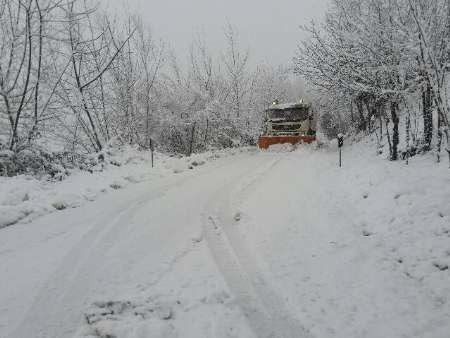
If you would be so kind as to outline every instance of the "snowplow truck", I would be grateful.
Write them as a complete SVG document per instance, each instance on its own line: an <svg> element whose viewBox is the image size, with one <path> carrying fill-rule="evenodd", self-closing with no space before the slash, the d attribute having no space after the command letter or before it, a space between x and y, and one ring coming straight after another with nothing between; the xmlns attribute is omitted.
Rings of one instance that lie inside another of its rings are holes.
<svg viewBox="0 0 450 338"><path fill-rule="evenodd" d="M303 102L295 103L281 104L274 102L269 109L265 111L264 125L262 134L259 138L258 143L260 149L267 149L272 145L289 143L294 145L298 143L310 143L316 140L316 135L315 120L311 105Z"/></svg>

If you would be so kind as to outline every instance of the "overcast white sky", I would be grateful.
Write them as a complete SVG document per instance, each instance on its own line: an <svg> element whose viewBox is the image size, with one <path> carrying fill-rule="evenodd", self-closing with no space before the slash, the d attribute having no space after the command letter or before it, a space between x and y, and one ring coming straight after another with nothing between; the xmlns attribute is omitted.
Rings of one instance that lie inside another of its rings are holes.
<svg viewBox="0 0 450 338"><path fill-rule="evenodd" d="M130 11L139 13L150 26L155 35L162 37L169 42L178 54L186 55L191 41L196 32L204 31L209 46L214 49L224 47L223 29L228 21L238 29L242 47L249 47L252 63L266 62L273 64L289 64L295 53L297 44L304 35L298 26L308 24L312 19L321 21L329 0L104 0L112 8L123 8L124 3L128 4Z"/></svg>

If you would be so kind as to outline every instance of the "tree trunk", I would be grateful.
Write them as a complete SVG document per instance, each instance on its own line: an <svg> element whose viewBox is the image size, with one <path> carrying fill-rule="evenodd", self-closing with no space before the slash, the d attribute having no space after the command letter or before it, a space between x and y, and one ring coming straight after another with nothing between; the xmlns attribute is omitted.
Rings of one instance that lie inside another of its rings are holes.
<svg viewBox="0 0 450 338"><path fill-rule="evenodd" d="M26 10L26 35L27 39L25 43L24 50L24 57L28 50L28 59L26 73L26 77L23 92L21 96L19 107L17 109L15 116L10 146L10 150L15 150L16 146L19 141L18 128L19 122L21 115L25 102L30 81L32 65L32 46L31 23L31 11L30 13L31 1L29 6Z"/></svg>
<svg viewBox="0 0 450 338"><path fill-rule="evenodd" d="M190 143L189 148L189 155L190 157L193 151L194 138L195 132L196 122L194 122L192 128Z"/></svg>
<svg viewBox="0 0 450 338"><path fill-rule="evenodd" d="M209 121L207 117L206 121L206 125L205 136L204 141L206 147L208 134L209 125Z"/></svg>
<svg viewBox="0 0 450 338"><path fill-rule="evenodd" d="M360 131L365 131L367 128L366 120L364 115L363 108L363 104L362 100L358 98L356 103L359 116L359 126L358 126Z"/></svg>
<svg viewBox="0 0 450 338"><path fill-rule="evenodd" d="M437 162L440 163L440 155L442 143L442 139L443 135L442 134L442 130L441 126L442 122L440 114L439 113L438 120L437 139L437 147L436 151L437 157Z"/></svg>
<svg viewBox="0 0 450 338"><path fill-rule="evenodd" d="M396 102L392 102L391 105L391 116L393 123L392 147L391 161L396 161L398 158L398 154L399 134L399 128L398 130L399 124L398 109L398 105Z"/></svg>
<svg viewBox="0 0 450 338"><path fill-rule="evenodd" d="M422 92L423 113L424 127L424 150L428 152L431 148L431 146L433 131L432 105L431 90L429 83L426 88Z"/></svg>
<svg viewBox="0 0 450 338"><path fill-rule="evenodd" d="M29 137L28 142L30 143L33 138L37 136L38 122L38 109L39 93L39 89L41 77L42 60L43 40L43 18L41 9L38 0L35 0L36 6L38 12L39 26L39 33L38 39L39 37L38 58L37 71L35 88L34 93L34 121L32 129L29 133Z"/></svg>
<svg viewBox="0 0 450 338"><path fill-rule="evenodd" d="M383 130L382 115L380 111L379 114L379 121L380 135L380 139L382 142L383 136Z"/></svg>
<svg viewBox="0 0 450 338"><path fill-rule="evenodd" d="M411 121L410 114L408 111L408 114L406 118L406 155L405 153L406 158L406 162L407 166L409 164L410 150L410 139L411 125Z"/></svg>
<svg viewBox="0 0 450 338"><path fill-rule="evenodd" d="M445 129L446 143L447 141L446 147L446 151L448 155L449 163L449 169L450 167L450 138L449 129L447 128Z"/></svg>
<svg viewBox="0 0 450 338"><path fill-rule="evenodd" d="M391 138L389 132L389 118L386 116L385 115L386 132L389 148L390 159L391 157L392 159L392 145Z"/></svg>

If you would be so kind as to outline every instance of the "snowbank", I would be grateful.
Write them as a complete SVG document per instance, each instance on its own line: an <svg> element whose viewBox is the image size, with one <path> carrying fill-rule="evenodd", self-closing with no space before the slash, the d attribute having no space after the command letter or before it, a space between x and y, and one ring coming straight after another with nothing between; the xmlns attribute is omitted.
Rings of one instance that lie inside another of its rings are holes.
<svg viewBox="0 0 450 338"><path fill-rule="evenodd" d="M274 152L278 153L287 152L291 152L295 150L297 146L289 143L284 143L286 144L276 144L269 146L270 147L266 150L269 152Z"/></svg>
<svg viewBox="0 0 450 338"><path fill-rule="evenodd" d="M251 148L233 149L207 152L190 156L170 156L160 153L154 153L154 168L151 167L151 156L149 152L139 151L132 147L126 147L119 149L109 150L105 160L100 162L88 170L74 170L68 177L61 181L55 181L48 178L39 179L26 175L11 177L0 177L0 229L20 222L27 223L45 214L70 208L76 208L96 199L106 193L125 188L129 185L162 178L168 175L186 173L216 159L227 156L232 156L242 152L251 151Z"/></svg>
<svg viewBox="0 0 450 338"><path fill-rule="evenodd" d="M300 148L268 172L251 188L246 188L242 205L237 206L243 217L238 224L248 246L257 254L260 263L276 289L304 326L316 337L412 337L447 338L450 331L450 197L450 171L445 162L437 164L432 154L420 155L411 158L408 165L403 161L391 162L386 159L387 153L376 155L376 146L372 140L365 138L352 145L346 144L343 149L343 168L338 168L337 146L333 143L322 149ZM270 195L271 191L284 192L281 199L279 193Z"/></svg>

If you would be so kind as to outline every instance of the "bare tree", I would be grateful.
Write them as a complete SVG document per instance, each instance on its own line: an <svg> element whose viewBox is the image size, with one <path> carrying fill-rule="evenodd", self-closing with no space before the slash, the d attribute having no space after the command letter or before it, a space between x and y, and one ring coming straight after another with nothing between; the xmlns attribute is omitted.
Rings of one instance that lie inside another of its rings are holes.
<svg viewBox="0 0 450 338"><path fill-rule="evenodd" d="M1 37L0 58L0 95L3 99L4 109L2 109L6 114L10 124L10 135L9 150L15 150L19 142L19 126L28 102L31 98L30 83L32 72L33 59L32 54L33 49L32 28L32 0L17 3L5 0L0 3Z"/></svg>
<svg viewBox="0 0 450 338"><path fill-rule="evenodd" d="M246 75L246 69L248 65L248 61L249 55L248 51L241 51L239 45L237 33L231 24L228 24L225 29L225 35L227 42L227 48L223 58L224 60L225 70L228 82L230 96L231 108L236 118L240 118L242 113L242 107L244 98L247 92L248 79Z"/></svg>
<svg viewBox="0 0 450 338"><path fill-rule="evenodd" d="M361 1L335 0L327 15L324 25L320 28L314 25L305 28L311 35L311 39L300 46L296 61L296 72L304 77L324 95L331 95L337 99L343 96L349 98L348 119L360 130L372 132L373 122L379 120L379 128L382 132L382 119L385 119L387 127L392 126L392 138L388 135L391 159L397 159L397 149L399 142L399 123L402 112L409 109L406 102L414 97L418 106L422 103L424 124L423 150L430 149L432 130L432 100L441 124L438 135L443 134L448 135L448 89L447 89L450 19L447 0L365 0ZM390 107L390 117L386 113L386 107Z"/></svg>
<svg viewBox="0 0 450 338"><path fill-rule="evenodd" d="M164 42L160 41L158 42L154 40L151 32L141 23L143 22L136 18L137 24L137 34L134 42L137 50L139 67L142 71L142 75L139 81L140 83L139 99L143 107L143 112L142 117L144 121L144 145L148 148L152 148L151 124L152 122L152 111L156 104L158 93L156 87L163 67L166 61L166 50Z"/></svg>
<svg viewBox="0 0 450 338"><path fill-rule="evenodd" d="M67 74L64 80L65 86L63 91L66 96L66 101L77 118L78 122L95 152L102 150L105 139L100 137L101 121L99 116L95 113L98 109L96 105L98 91L101 98L104 91L102 81L107 72L113 67L113 63L124 48L134 33L135 29L131 29L121 43L116 43L115 38L107 23L98 27L94 36L92 25L88 25L90 31L85 29L84 23L90 23L90 18L94 10L87 7L85 2L81 8L76 8L77 2L70 2L67 6L67 47L71 65L71 72Z"/></svg>

